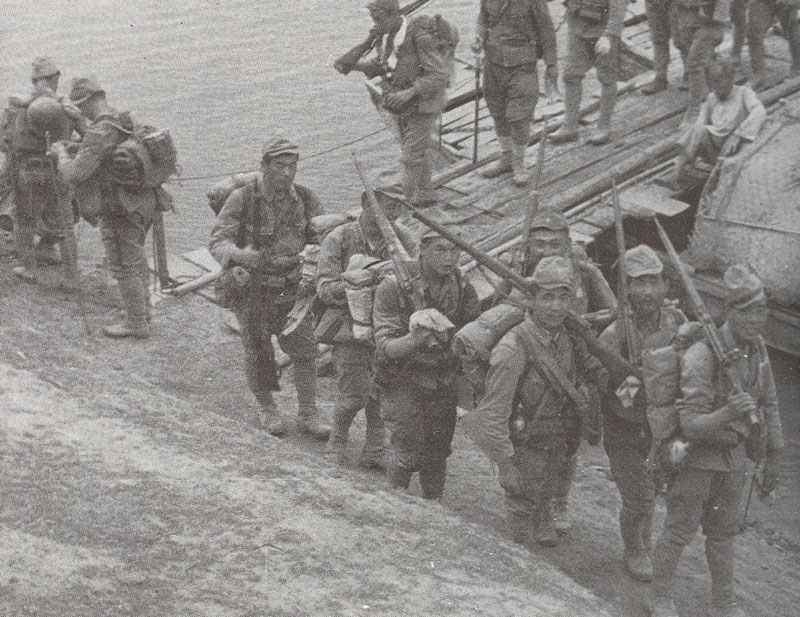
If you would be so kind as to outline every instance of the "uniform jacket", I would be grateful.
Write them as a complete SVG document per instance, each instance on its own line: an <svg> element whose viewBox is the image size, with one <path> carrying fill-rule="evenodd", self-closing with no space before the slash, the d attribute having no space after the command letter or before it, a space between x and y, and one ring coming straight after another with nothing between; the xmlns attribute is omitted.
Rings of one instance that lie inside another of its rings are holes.
<svg viewBox="0 0 800 617"><path fill-rule="evenodd" d="M221 264L226 265L236 247L236 241L246 204L248 204L249 216L245 223L247 243L253 245L253 238L258 235L260 248L268 258L298 256L307 243L316 243L316 238L310 226L310 219L322 213L320 202L312 191L300 185L294 185L283 195L277 194L271 185L266 185L262 174L257 180L263 199L255 200L253 185L249 184L235 190L228 196L217 218L211 233L209 248L211 253ZM254 220L260 218L260 229L254 229ZM255 207L260 208L260 217L254 217ZM301 265L291 266L291 270L299 270ZM270 272L274 274L285 275L289 272Z"/></svg>
<svg viewBox="0 0 800 617"><path fill-rule="evenodd" d="M682 359L680 383L681 397L676 403L683 433L693 444L689 451L687 464L696 468L719 471L730 471L734 469L732 447L715 443L713 434L707 434L696 428L693 419L700 415L710 413L726 405L731 388L712 351L707 342L703 340L695 343L685 353ZM763 436L767 442L767 451L782 449L784 445L774 379L764 340L759 338L758 344L744 352L747 357L741 357L736 366L745 391L751 394L757 405L762 427ZM727 348L733 348L733 336L726 323L719 331ZM729 430L746 433L747 429L742 420L736 420L730 424Z"/></svg>
<svg viewBox="0 0 800 617"><path fill-rule="evenodd" d="M715 21L720 24L726 24L730 22L730 16L732 0L675 0L674 5L680 10L684 11L697 12L699 19L699 23Z"/></svg>
<svg viewBox="0 0 800 617"><path fill-rule="evenodd" d="M553 334L541 327L528 315L523 321L504 335L491 352L484 393L475 411L471 413L471 436L486 455L497 463L513 455L514 450L511 438L511 425L518 412L515 405L518 400L526 424L522 440L535 440L566 433L566 427L562 420L562 413L574 418L577 413L572 402L562 393L554 389L547 380L533 367L521 338L526 333L532 335L550 354L571 382L577 386L590 383L598 384L603 381L603 370L598 361L589 354L583 341L570 335L564 328Z"/></svg>
<svg viewBox="0 0 800 617"><path fill-rule="evenodd" d="M508 67L518 66L524 64L535 64L539 55L539 48L547 66L555 66L557 62L556 36L549 10L544 0L481 0L478 24L479 34L489 62Z"/></svg>
<svg viewBox="0 0 800 617"><path fill-rule="evenodd" d="M668 346L672 341L677 333L678 329L687 319L683 312L666 303L660 310L659 324L656 331L646 336L636 327L635 320L633 324L633 336L641 351L657 349ZM646 398L642 396L636 396L633 407L627 408L623 407L615 393L618 384L609 383L609 387L604 396L604 410L627 421L641 423L646 420ZM600 334L599 341L605 346L622 354L625 346L620 329L619 321L615 320ZM633 364L641 366L641 358L636 358Z"/></svg>
<svg viewBox="0 0 800 617"><path fill-rule="evenodd" d="M627 4L626 0L566 0L565 4L570 20L571 31L581 38L598 38L604 35L620 38L624 25L625 12ZM605 13L600 21L593 21L580 16L581 5L588 2L594 7L604 5Z"/></svg>
<svg viewBox="0 0 800 617"><path fill-rule="evenodd" d="M128 115L111 110L110 113L100 116L86 130L75 157L61 165L59 170L64 180L76 187L75 196L84 211L111 213L120 208L125 212L153 212L157 206L161 189L151 189L133 190L120 186L112 181L110 170L112 154L117 145L130 136L134 124Z"/></svg>
<svg viewBox="0 0 800 617"><path fill-rule="evenodd" d="M401 360L389 360L385 354L386 344L391 340L405 336L408 332L409 318L414 311L410 301L401 290L395 277L389 275L378 286L375 296L373 314L373 324L378 366L385 373L392 376L393 381L406 387L412 384L434 390L449 384L457 368L456 358L448 348L440 351L421 351ZM442 283L424 279L426 308L435 308L448 317L458 329L480 314L479 300L473 286L462 279L460 273L450 275Z"/></svg>

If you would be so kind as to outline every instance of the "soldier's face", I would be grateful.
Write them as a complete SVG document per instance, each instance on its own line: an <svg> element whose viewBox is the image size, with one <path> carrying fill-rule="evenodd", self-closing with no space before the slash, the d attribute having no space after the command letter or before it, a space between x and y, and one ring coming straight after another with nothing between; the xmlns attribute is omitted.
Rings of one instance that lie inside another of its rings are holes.
<svg viewBox="0 0 800 617"><path fill-rule="evenodd" d="M287 190L292 184L296 175L298 156L291 154L281 154L270 159L262 164L262 168L266 181L272 186L280 190Z"/></svg>
<svg viewBox="0 0 800 617"><path fill-rule="evenodd" d="M717 96L719 100L726 100L731 93L735 80L735 76L725 71L711 71L708 77L708 82L711 89Z"/></svg>
<svg viewBox="0 0 800 617"><path fill-rule="evenodd" d="M394 17L393 13L384 8L371 6L368 10L371 18L375 26L375 30L380 33L385 34L389 32Z"/></svg>
<svg viewBox="0 0 800 617"><path fill-rule="evenodd" d="M538 288L535 294L531 310L534 319L549 329L561 327L569 311L575 300L575 293L573 289L569 287L557 287L552 289Z"/></svg>
<svg viewBox="0 0 800 617"><path fill-rule="evenodd" d="M630 302L633 309L637 314L648 315L658 311L662 305L666 296L667 290L667 286L661 274L646 274L638 277L628 277L628 290Z"/></svg>
<svg viewBox="0 0 800 617"><path fill-rule="evenodd" d="M420 254L423 266L426 269L431 273L440 277L443 277L453 273L458 265L460 254L460 249L443 238L439 238L426 241L420 249Z"/></svg>
<svg viewBox="0 0 800 617"><path fill-rule="evenodd" d="M569 248L569 237L567 232L540 229L531 231L529 247L531 257L535 263L539 261L543 258L551 256L562 256L566 254Z"/></svg>
<svg viewBox="0 0 800 617"><path fill-rule="evenodd" d="M731 325L734 335L737 339L748 342L755 342L758 338L763 333L768 321L768 310L766 300L762 302L756 302L744 308L733 308L729 309L728 320Z"/></svg>

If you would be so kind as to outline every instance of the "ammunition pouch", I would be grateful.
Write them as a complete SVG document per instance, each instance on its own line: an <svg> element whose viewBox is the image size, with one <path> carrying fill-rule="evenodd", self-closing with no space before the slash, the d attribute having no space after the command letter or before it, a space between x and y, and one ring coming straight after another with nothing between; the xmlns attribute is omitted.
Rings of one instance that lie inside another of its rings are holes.
<svg viewBox="0 0 800 617"><path fill-rule="evenodd" d="M579 18L591 23L598 24L604 22L608 14L608 0L575 0L571 4L574 8L574 14Z"/></svg>

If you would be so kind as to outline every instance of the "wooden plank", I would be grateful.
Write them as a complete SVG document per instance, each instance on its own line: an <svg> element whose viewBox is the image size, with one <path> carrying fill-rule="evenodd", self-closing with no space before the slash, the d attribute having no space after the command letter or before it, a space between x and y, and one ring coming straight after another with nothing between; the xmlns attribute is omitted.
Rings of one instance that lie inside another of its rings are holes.
<svg viewBox="0 0 800 617"><path fill-rule="evenodd" d="M221 266L211 254L206 247L181 254L181 257L185 260L203 269L208 272L216 272L220 270Z"/></svg>
<svg viewBox="0 0 800 617"><path fill-rule="evenodd" d="M646 208L667 217L673 217L683 212L691 206L687 203L674 199L670 188L653 183L649 183L644 185L631 187L620 194L620 204L623 210L634 210Z"/></svg>

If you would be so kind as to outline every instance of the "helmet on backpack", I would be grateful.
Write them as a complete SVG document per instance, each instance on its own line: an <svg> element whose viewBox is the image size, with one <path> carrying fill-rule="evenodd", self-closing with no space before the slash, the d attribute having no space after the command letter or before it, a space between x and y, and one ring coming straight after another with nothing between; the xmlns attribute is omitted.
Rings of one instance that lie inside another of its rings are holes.
<svg viewBox="0 0 800 617"><path fill-rule="evenodd" d="M55 134L60 133L64 123L65 115L61 104L59 100L50 96L39 96L30 103L27 109L27 120L30 126L38 135L43 136L47 133Z"/></svg>

